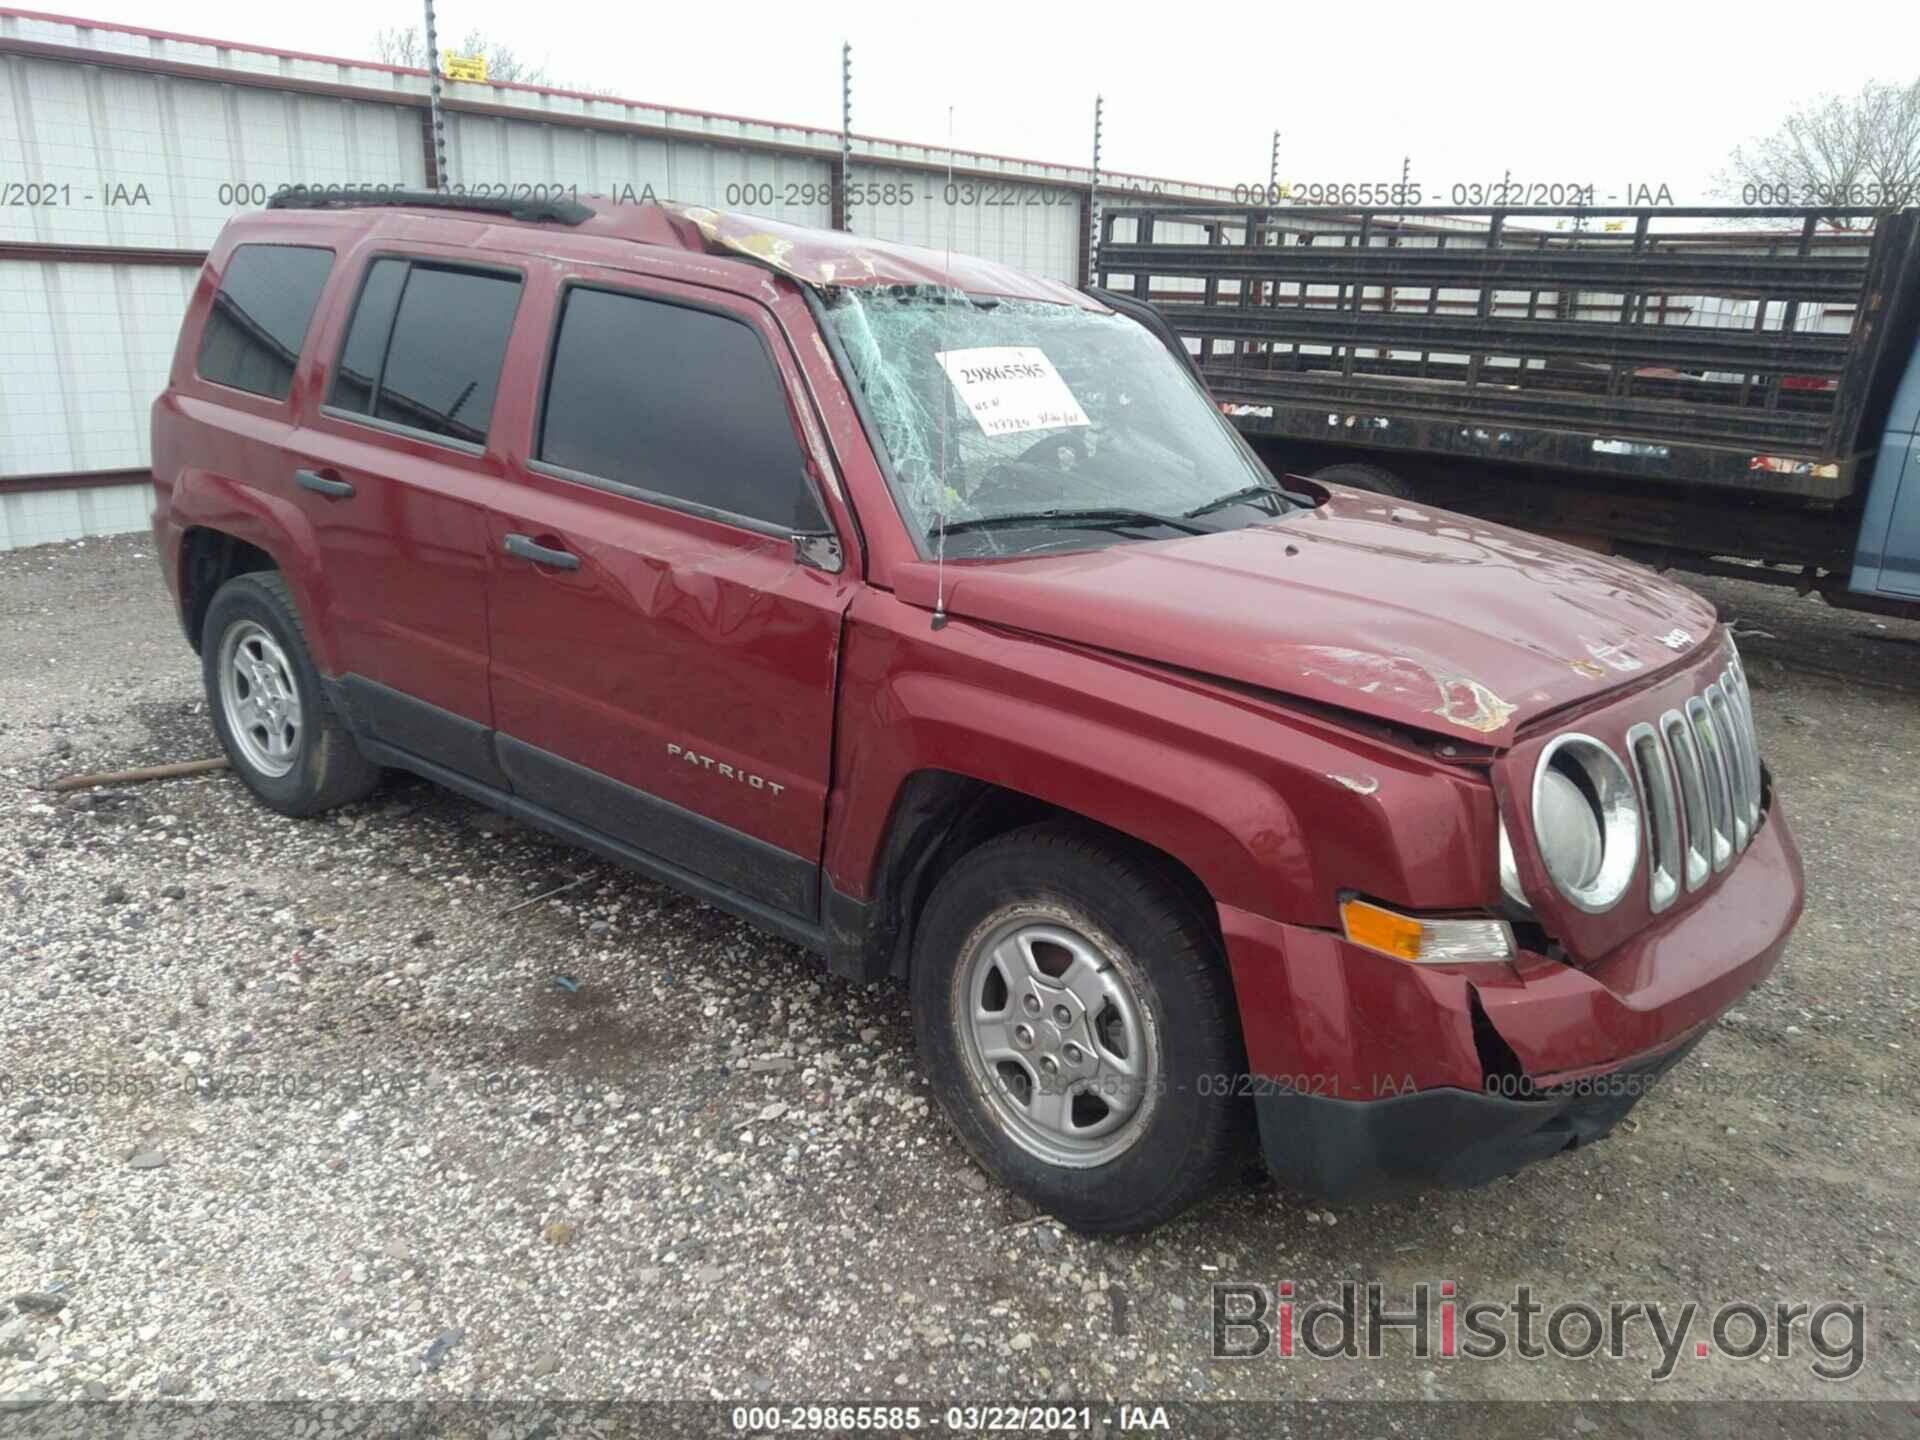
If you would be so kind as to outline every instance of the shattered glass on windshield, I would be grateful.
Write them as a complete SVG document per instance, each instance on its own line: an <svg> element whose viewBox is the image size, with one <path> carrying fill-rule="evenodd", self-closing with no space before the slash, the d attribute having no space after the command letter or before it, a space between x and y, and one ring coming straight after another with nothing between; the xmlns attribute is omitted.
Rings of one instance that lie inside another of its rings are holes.
<svg viewBox="0 0 1920 1440"><path fill-rule="evenodd" d="M840 289L827 295L827 311L891 463L900 504L916 533L929 537L942 525L976 523L956 548L963 553L998 553L1059 543L1044 527L990 529L978 522L1041 514L1120 510L1180 518L1228 496L1273 483L1190 376L1146 329L1119 314L1064 304L974 297L950 289L903 287ZM1277 498L1266 508L1269 517L1286 506Z"/></svg>

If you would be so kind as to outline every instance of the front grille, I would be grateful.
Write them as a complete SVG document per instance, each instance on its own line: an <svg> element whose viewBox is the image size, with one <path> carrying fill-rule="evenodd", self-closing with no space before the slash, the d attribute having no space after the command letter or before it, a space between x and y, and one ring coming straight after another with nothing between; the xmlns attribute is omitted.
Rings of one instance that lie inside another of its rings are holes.
<svg viewBox="0 0 1920 1440"><path fill-rule="evenodd" d="M1747 681L1736 657L1719 677L1679 708L1666 711L1656 724L1639 724L1628 731L1627 742L1647 824L1650 904L1655 913L1665 909L1682 890L1699 890L1713 873L1724 871L1751 841L1760 824L1762 773Z"/></svg>
<svg viewBox="0 0 1920 1440"><path fill-rule="evenodd" d="M1633 773L1638 784L1647 826L1651 909L1656 914L1668 907L1679 894L1683 865L1683 834L1680 817L1681 804L1673 771L1656 729L1642 722L1628 731L1627 742Z"/></svg>

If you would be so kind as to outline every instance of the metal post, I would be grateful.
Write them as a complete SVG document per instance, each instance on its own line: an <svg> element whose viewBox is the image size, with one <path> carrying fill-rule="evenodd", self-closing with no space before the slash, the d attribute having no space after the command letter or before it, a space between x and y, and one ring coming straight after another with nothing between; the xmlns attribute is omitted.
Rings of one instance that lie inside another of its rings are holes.
<svg viewBox="0 0 1920 1440"><path fill-rule="evenodd" d="M1098 262L1101 227L1100 174L1103 115L1103 97L1097 94L1094 109L1094 118L1091 175L1088 198L1088 242L1087 263L1088 283L1095 286L1101 282Z"/></svg>
<svg viewBox="0 0 1920 1440"><path fill-rule="evenodd" d="M849 231L851 146L851 43L843 41L842 60L842 122L839 179L838 214L835 220L835 228Z"/></svg>
<svg viewBox="0 0 1920 1440"><path fill-rule="evenodd" d="M1399 203L1404 206L1407 202L1410 186L1410 154L1404 154L1398 197ZM1393 227L1385 242L1389 248L1398 247L1402 240L1406 222L1404 212L1396 215ZM1391 317L1395 309L1396 301L1395 286L1390 282L1382 288L1383 311Z"/></svg>
<svg viewBox="0 0 1920 1440"><path fill-rule="evenodd" d="M1277 203L1279 197L1278 164L1281 130L1275 129L1272 136L1270 159L1270 171L1269 190L1267 201L1269 205Z"/></svg>
<svg viewBox="0 0 1920 1440"><path fill-rule="evenodd" d="M445 117L442 102L442 83L433 0L424 0L424 38L430 86L429 118L434 173L428 179L431 188L444 192L448 187Z"/></svg>

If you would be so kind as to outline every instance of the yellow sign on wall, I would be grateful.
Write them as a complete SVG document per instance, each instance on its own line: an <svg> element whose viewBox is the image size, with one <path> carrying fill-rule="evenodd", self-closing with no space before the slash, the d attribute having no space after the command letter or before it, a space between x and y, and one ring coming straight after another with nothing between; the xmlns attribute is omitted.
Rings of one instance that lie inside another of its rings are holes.
<svg viewBox="0 0 1920 1440"><path fill-rule="evenodd" d="M482 54L462 56L450 51L444 51L442 72L445 79L486 83L488 78L486 56Z"/></svg>

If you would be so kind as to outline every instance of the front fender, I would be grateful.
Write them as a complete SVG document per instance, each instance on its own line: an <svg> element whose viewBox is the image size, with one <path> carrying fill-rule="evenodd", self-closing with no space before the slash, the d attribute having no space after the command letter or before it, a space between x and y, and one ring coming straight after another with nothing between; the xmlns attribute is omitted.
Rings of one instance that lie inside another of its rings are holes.
<svg viewBox="0 0 1920 1440"><path fill-rule="evenodd" d="M1474 905L1495 896L1492 794L1479 778L1446 771L1415 751L1189 677L961 619L935 632L926 613L870 590L851 607L844 658L826 860L829 878L840 893L866 900L879 888L877 867L896 797L914 773L936 769L1002 787L1110 827L1175 858L1197 876L1215 903L1295 924L1332 926L1341 890L1354 890L1418 908Z"/></svg>
<svg viewBox="0 0 1920 1440"><path fill-rule="evenodd" d="M1047 707L955 677L922 672L895 675L870 694L873 715L886 714L886 724L868 728L857 744L856 783L846 795L849 815L860 819L839 832L827 863L837 887L865 896L872 891L872 864L893 800L910 776L923 770L940 770L1023 794L1110 827L1180 859L1217 897L1228 892L1249 901L1257 874L1296 869L1306 861L1298 830L1280 798L1218 762L1177 752L1162 740L1084 717L1065 727ZM1218 798L1211 812L1198 802L1207 794ZM1161 782L1176 772L1182 781L1176 789Z"/></svg>

